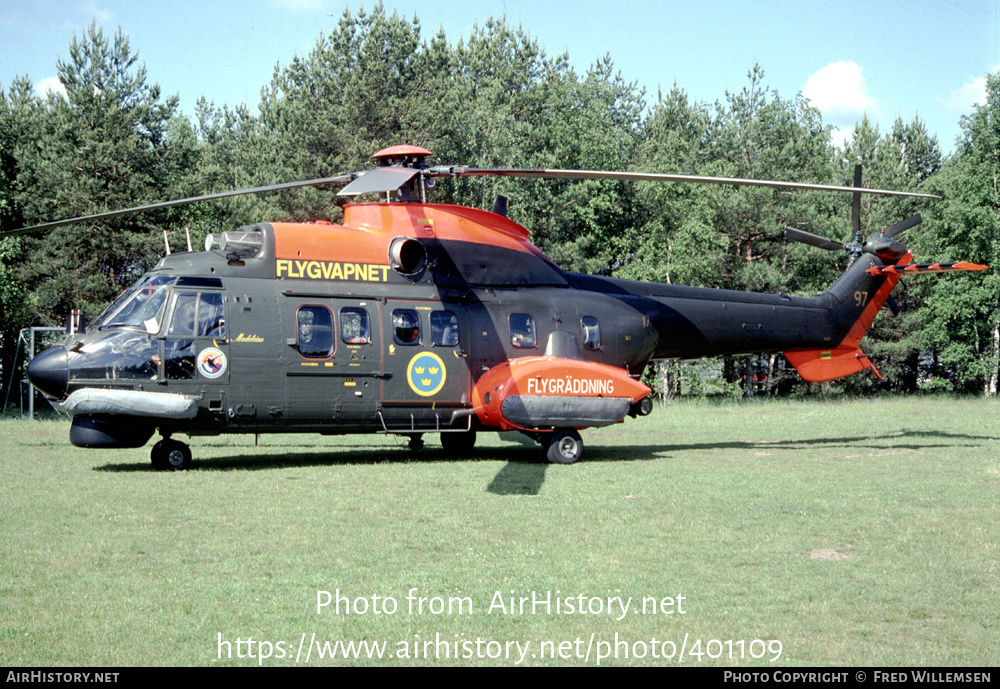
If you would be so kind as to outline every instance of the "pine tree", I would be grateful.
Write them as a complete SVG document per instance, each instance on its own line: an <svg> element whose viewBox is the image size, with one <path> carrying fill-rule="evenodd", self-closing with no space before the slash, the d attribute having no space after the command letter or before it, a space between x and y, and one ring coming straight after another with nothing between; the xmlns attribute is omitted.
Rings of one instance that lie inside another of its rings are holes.
<svg viewBox="0 0 1000 689"><path fill-rule="evenodd" d="M176 115L177 97L161 100L158 86L148 83L146 72L120 31L110 41L94 23L80 40L74 37L67 61L57 61L58 76L66 89L66 98L50 94L38 119L34 149L20 153L22 190L19 199L26 225L140 205L168 198L184 173L190 141L172 136L171 124ZM162 237L158 231L173 215L164 211L65 226L38 237L28 237L24 243L31 260L23 264L20 277L35 297L38 309L51 321L75 308L94 315L157 260L162 251Z"/></svg>
<svg viewBox="0 0 1000 689"><path fill-rule="evenodd" d="M0 88L0 231L12 230L23 224L18 197L20 168L19 157L25 149L31 149L41 104L34 95L30 81L23 77L15 80L7 92ZM18 237L0 238L0 392L6 400L8 391L6 386L15 380L13 368L17 351L19 331L31 324L31 297L22 286L17 274L18 268L25 260L23 239Z"/></svg>

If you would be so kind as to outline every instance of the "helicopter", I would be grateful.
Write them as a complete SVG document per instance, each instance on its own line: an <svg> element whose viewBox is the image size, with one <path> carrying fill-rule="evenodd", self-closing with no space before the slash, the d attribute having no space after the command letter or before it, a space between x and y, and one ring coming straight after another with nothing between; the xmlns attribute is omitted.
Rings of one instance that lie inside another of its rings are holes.
<svg viewBox="0 0 1000 689"><path fill-rule="evenodd" d="M912 253L894 237L921 221L917 215L861 240L859 223L860 193L929 197L923 193L862 189L857 168L854 187L654 173L430 166L430 150L401 144L376 152L372 169L326 178L211 194L21 228L15 234L229 196L305 186L341 184L340 197L379 194L379 201L345 204L343 224L262 222L208 235L204 251L170 252L90 323L69 329L60 342L31 360L26 372L32 384L72 417L70 443L85 448L138 448L160 432L150 454L155 469L183 470L193 463L190 447L173 436L310 432L325 434L379 433L406 436L412 449L422 448L424 434L437 433L446 452L471 452L479 431L518 431L539 442L549 463L570 464L583 456L582 429L612 425L652 411L651 389L640 378L650 361L780 351L806 382L821 382L876 368L859 347L864 335L903 274L987 268L973 263L911 264ZM565 272L531 243L527 230L507 217L503 196L488 210L427 202L427 191L440 179L480 175L538 178L642 180L831 190L853 194L854 241L847 245L789 227L785 237L826 249L847 250L853 262L828 290L811 298L643 282Z"/></svg>

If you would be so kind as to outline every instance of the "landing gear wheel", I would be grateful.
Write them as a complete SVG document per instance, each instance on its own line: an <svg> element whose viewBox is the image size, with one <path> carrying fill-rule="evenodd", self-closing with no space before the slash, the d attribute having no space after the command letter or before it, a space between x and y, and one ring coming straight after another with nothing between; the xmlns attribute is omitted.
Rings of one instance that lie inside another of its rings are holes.
<svg viewBox="0 0 1000 689"><path fill-rule="evenodd" d="M422 434L410 434L409 439L408 446L411 451L417 451L421 450L424 446L424 441L422 438Z"/></svg>
<svg viewBox="0 0 1000 689"><path fill-rule="evenodd" d="M579 460L583 452L583 442L578 432L574 429L556 429L552 434L547 447L547 458L550 463L571 464Z"/></svg>
<svg viewBox="0 0 1000 689"><path fill-rule="evenodd" d="M445 452L449 454L462 454L470 452L474 447L476 440L476 431L467 431L469 432L440 433L441 444Z"/></svg>
<svg viewBox="0 0 1000 689"><path fill-rule="evenodd" d="M151 451L151 461L154 468L161 471L178 471L188 469L192 462L192 455L188 445L180 441L165 438L154 445Z"/></svg>

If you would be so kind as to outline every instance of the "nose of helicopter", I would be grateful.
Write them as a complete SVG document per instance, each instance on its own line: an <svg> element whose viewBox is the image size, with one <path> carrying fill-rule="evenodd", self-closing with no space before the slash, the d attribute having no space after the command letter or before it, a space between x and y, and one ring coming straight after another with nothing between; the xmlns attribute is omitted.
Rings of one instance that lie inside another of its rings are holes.
<svg viewBox="0 0 1000 689"><path fill-rule="evenodd" d="M62 398L67 391L69 374L68 353L64 346L58 345L48 349L32 359L28 366L27 374L31 383L38 389L47 395L56 398Z"/></svg>

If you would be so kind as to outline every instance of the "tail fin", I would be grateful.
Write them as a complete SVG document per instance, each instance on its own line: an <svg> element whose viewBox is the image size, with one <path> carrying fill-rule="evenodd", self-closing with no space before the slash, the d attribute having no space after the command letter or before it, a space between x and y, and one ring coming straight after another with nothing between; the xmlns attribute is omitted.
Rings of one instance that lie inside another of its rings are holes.
<svg viewBox="0 0 1000 689"><path fill-rule="evenodd" d="M900 279L902 272L881 272L877 260L872 257L868 261L858 260L846 274L831 287L829 294L834 301L832 313L840 331L846 330L846 334L838 344L829 348L784 351L784 357L792 364L803 379L809 382L824 382L869 369L879 378L885 380L860 347L860 342L867 332L879 311ZM907 264L912 256L908 251L895 265Z"/></svg>

